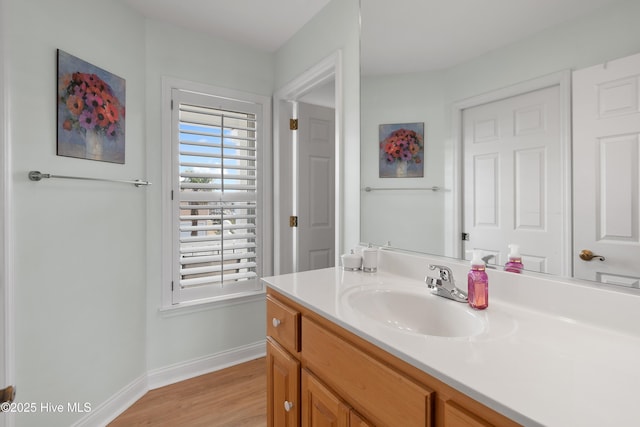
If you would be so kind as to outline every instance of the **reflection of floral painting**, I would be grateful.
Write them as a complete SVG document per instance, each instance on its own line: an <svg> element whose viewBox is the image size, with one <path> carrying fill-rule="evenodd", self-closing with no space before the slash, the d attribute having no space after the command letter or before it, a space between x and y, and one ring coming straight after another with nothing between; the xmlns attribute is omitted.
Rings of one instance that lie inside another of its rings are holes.
<svg viewBox="0 0 640 427"><path fill-rule="evenodd" d="M398 177L424 177L424 123L407 123L405 124L384 124L379 126L380 161L379 162L379 175L381 178Z"/></svg>
<svg viewBox="0 0 640 427"><path fill-rule="evenodd" d="M57 151L57 155L125 164L125 80L58 49L58 62Z"/></svg>

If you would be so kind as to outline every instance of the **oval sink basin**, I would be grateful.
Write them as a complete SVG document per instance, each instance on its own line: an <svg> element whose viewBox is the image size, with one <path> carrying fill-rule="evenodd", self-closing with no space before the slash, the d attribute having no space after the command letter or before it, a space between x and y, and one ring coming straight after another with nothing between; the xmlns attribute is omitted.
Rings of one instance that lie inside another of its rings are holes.
<svg viewBox="0 0 640 427"><path fill-rule="evenodd" d="M358 313L387 326L404 332L424 335L446 337L469 337L483 333L484 323L467 305L436 296L426 292L392 289L372 289L360 290L348 293L344 296L346 304Z"/></svg>

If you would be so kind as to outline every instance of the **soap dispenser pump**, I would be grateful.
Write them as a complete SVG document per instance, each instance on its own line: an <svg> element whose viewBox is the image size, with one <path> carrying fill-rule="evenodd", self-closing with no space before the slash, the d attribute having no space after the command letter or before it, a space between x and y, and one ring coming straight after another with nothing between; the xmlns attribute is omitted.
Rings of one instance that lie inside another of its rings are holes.
<svg viewBox="0 0 640 427"><path fill-rule="evenodd" d="M523 265L521 256L519 252L519 246L516 244L509 244L508 246L509 250L508 261L505 265L505 271L517 273L521 273L523 269Z"/></svg>
<svg viewBox="0 0 640 427"><path fill-rule="evenodd" d="M481 258L481 254L479 250L474 250L472 259L470 264L471 268L468 274L468 302L471 307L477 309L486 309L488 306L488 277L485 268L485 263Z"/></svg>

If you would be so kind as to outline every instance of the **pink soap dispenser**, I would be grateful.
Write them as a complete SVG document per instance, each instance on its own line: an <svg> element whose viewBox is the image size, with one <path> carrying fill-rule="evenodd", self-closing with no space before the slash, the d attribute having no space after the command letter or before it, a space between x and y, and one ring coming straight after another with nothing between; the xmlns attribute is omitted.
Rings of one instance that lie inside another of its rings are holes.
<svg viewBox="0 0 640 427"><path fill-rule="evenodd" d="M468 274L468 302L471 307L477 309L486 309L488 306L488 277L485 270L485 262L481 259L479 250L474 250L471 262L471 268Z"/></svg>
<svg viewBox="0 0 640 427"><path fill-rule="evenodd" d="M523 269L523 265L521 256L519 252L519 246L515 244L509 244L508 246L509 250L508 261L505 265L505 271L517 273L521 273Z"/></svg>

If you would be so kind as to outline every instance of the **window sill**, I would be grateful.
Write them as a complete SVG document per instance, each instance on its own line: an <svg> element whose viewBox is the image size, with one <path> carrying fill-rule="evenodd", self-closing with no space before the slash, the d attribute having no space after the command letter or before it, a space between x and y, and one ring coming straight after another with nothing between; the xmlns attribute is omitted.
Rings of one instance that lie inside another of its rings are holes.
<svg viewBox="0 0 640 427"><path fill-rule="evenodd" d="M266 289L253 292L248 292L232 296L218 297L199 300L159 307L159 311L163 317L170 317L191 314L197 312L204 311L237 305L265 301L266 295Z"/></svg>

